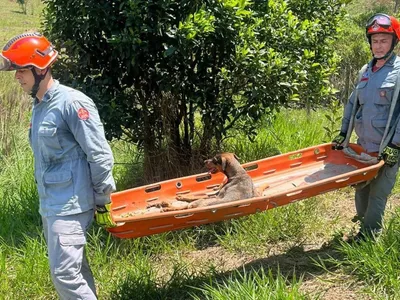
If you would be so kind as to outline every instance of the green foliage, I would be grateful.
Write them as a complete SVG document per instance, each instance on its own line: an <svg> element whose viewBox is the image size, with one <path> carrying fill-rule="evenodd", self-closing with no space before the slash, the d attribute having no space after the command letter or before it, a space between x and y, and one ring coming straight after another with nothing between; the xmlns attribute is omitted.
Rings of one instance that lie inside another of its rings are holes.
<svg viewBox="0 0 400 300"><path fill-rule="evenodd" d="M18 144L19 145L21 141L26 140L27 134L27 130L29 127L29 121L26 113L31 106L31 99L18 88L14 79L9 75L13 74L2 72L4 73L0 73L0 85L5 87L0 90L0 162L13 152ZM2 170L2 166L0 166L0 171Z"/></svg>
<svg viewBox="0 0 400 300"><path fill-rule="evenodd" d="M327 125L323 127L325 131L325 142L330 142L338 135L340 131L338 128L340 128L340 121L342 120L343 110L340 101L336 100L332 100L328 105L327 108L327 113L324 115L325 119L326 117Z"/></svg>
<svg viewBox="0 0 400 300"><path fill-rule="evenodd" d="M372 58L368 43L365 34L364 23L361 27L353 17L347 16L341 23L339 29L339 37L335 44L337 52L340 56L340 62L337 74L332 77L332 82L338 91L337 97L344 103L346 103L354 87L355 82L358 77L358 73L362 66L368 62Z"/></svg>
<svg viewBox="0 0 400 300"><path fill-rule="evenodd" d="M237 154L243 163L275 155L308 147L314 145L322 143L324 136L324 132L323 128L327 123L324 117L325 113L324 110L316 110L309 114L306 110L290 109L282 109L274 118L264 117L258 125L258 134L254 141L250 142L246 140L246 134L242 133L236 132L224 141L223 146L226 150Z"/></svg>
<svg viewBox="0 0 400 300"><path fill-rule="evenodd" d="M399 262L400 264L400 211L398 210L388 222L382 235L374 239L370 238L358 244L353 245L342 243L339 249L344 255L340 260L328 259L329 263L333 263L342 268L346 273L353 274L359 279L367 283L367 291L371 293L379 295L381 299L398 299L400 296L400 283L398 279L400 275Z"/></svg>
<svg viewBox="0 0 400 300"><path fill-rule="evenodd" d="M333 93L328 80L335 68L337 61L332 43L336 35L336 27L341 18L341 6L344 0L238 1L234 0L186 1L130 1L126 0L110 1L76 1L44 0L46 6L44 24L48 36L62 52L58 72L65 83L78 86L95 99L105 123L108 138L126 136L144 150L145 169L153 179L160 175L162 179L167 166L187 167L198 148L202 156L208 156L232 130L244 131L251 140L257 135L257 121L295 100L310 107ZM181 175L175 171L174 176Z"/></svg>

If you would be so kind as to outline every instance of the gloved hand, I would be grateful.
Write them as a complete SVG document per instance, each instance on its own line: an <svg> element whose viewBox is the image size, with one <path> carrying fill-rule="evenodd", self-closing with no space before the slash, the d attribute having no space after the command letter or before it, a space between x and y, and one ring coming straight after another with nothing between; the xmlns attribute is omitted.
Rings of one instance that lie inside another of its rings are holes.
<svg viewBox="0 0 400 300"><path fill-rule="evenodd" d="M347 134L342 132L340 132L339 135L338 135L333 139L332 144L333 142L332 149L335 150L342 150L343 148L343 146L341 145L345 140Z"/></svg>
<svg viewBox="0 0 400 300"><path fill-rule="evenodd" d="M398 162L399 158L400 151L400 147L397 146L391 143L389 143L383 150L379 158L384 160L386 165L392 167Z"/></svg>
<svg viewBox="0 0 400 300"><path fill-rule="evenodd" d="M111 214L111 203L109 203L103 206L96 206L95 221L96 219L97 224L106 228L116 227L117 225L113 220Z"/></svg>

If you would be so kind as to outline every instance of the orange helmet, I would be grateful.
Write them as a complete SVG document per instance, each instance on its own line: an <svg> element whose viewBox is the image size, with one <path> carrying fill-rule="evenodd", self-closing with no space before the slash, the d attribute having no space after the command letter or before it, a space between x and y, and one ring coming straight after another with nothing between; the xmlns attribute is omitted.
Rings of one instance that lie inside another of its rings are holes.
<svg viewBox="0 0 400 300"><path fill-rule="evenodd" d="M51 43L42 35L38 33L23 33L23 34L13 37L4 47L0 55L0 71L9 71L19 69L36 67L40 69L44 69L50 66L55 60L58 54L58 53L53 47Z"/></svg>
<svg viewBox="0 0 400 300"><path fill-rule="evenodd" d="M397 19L392 16L389 16L385 14L379 13L371 17L368 21L366 27L366 34L369 40L371 35L379 33L388 33L394 35L399 41L400 37L400 23Z"/></svg>

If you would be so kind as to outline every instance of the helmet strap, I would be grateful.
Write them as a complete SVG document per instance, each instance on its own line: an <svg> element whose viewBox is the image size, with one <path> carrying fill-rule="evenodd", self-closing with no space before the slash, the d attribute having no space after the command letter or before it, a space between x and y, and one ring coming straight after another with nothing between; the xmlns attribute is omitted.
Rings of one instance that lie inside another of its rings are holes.
<svg viewBox="0 0 400 300"><path fill-rule="evenodd" d="M47 68L45 73L43 74L37 74L35 68L32 68L31 70L35 80L34 84L31 90L30 95L33 98L35 98L39 90L39 87L41 82L45 77L46 76L49 69L50 68Z"/></svg>
<svg viewBox="0 0 400 300"><path fill-rule="evenodd" d="M384 60L388 58L392 53L393 49L392 49L382 57L378 57L380 58L374 56L374 59L377 60Z"/></svg>

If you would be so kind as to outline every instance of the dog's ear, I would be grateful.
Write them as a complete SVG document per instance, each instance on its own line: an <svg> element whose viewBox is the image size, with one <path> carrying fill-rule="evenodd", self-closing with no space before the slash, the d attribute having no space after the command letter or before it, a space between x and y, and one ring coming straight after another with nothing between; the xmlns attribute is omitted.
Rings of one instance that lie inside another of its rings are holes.
<svg viewBox="0 0 400 300"><path fill-rule="evenodd" d="M221 165L222 163L222 158L221 160L222 156L219 154L215 155L212 159L212 162L216 165Z"/></svg>
<svg viewBox="0 0 400 300"><path fill-rule="evenodd" d="M235 154L233 154L235 159L239 161L240 161L240 158Z"/></svg>
<svg viewBox="0 0 400 300"><path fill-rule="evenodd" d="M225 172L227 163L227 161L225 157L221 157L221 163L222 171Z"/></svg>

